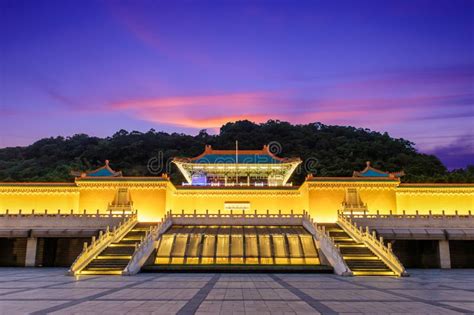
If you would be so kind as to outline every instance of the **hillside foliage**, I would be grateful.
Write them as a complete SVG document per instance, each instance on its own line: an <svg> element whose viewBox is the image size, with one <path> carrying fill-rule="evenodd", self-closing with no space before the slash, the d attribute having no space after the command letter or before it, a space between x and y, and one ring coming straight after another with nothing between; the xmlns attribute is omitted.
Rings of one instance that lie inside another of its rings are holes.
<svg viewBox="0 0 474 315"><path fill-rule="evenodd" d="M401 179L406 182L474 182L474 166L449 172L436 156L421 153L416 150L413 143L407 140L391 138L387 133L381 133L365 129L343 126L331 126L318 123L295 125L285 122L270 120L266 123L258 124L248 121L240 121L226 124L221 127L219 134L209 135L205 129L195 136L178 133L168 133L151 130L145 133L133 131L120 130L111 137L101 138L80 134L65 138L61 137L44 138L26 147L14 147L0 149L0 181L72 181L71 170L89 170L104 165L104 160L108 159L112 168L123 171L125 176L156 176L164 172L169 173L174 183L180 183L184 180L175 166L171 165L170 160L175 156L192 157L202 153L206 144L210 144L216 149L234 149L236 139L239 144L239 149L261 149L264 144L273 143L281 157L300 157L304 162L291 179L295 184L301 183L309 172L317 176L351 176L354 170L363 170L366 161L372 161L372 166L388 171L397 171L403 169L407 175Z"/></svg>

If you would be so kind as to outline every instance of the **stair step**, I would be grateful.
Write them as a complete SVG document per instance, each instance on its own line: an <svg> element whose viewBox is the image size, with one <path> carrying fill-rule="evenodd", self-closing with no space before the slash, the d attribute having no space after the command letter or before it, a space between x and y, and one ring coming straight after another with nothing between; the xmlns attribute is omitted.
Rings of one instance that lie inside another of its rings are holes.
<svg viewBox="0 0 474 315"><path fill-rule="evenodd" d="M376 256L357 255L356 255L343 255L344 260L361 261L380 261L380 259Z"/></svg>
<svg viewBox="0 0 474 315"><path fill-rule="evenodd" d="M96 259L101 260L112 260L116 259L129 260L133 257L130 255L104 255L100 254Z"/></svg>
<svg viewBox="0 0 474 315"><path fill-rule="evenodd" d="M135 246L134 244L120 243L114 243L110 244L108 248L119 247L134 248Z"/></svg>
<svg viewBox="0 0 474 315"><path fill-rule="evenodd" d="M122 274L122 270L81 270L83 271L79 272L79 275L120 275Z"/></svg>
<svg viewBox="0 0 474 315"><path fill-rule="evenodd" d="M395 276L395 273L391 271L353 271L353 275L356 276Z"/></svg>

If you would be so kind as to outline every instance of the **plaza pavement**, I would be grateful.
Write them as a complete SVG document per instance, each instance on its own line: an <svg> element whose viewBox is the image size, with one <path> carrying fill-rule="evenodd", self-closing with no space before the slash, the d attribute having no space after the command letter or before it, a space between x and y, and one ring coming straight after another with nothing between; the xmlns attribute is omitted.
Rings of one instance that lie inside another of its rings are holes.
<svg viewBox="0 0 474 315"><path fill-rule="evenodd" d="M55 268L0 268L0 314L145 314L312 314L359 313L382 314L447 314L474 313L474 270L409 270L411 277L403 278L381 277L343 277L327 274L228 274L172 273L141 274L131 277L107 276L83 276L78 279L64 275L67 269Z"/></svg>

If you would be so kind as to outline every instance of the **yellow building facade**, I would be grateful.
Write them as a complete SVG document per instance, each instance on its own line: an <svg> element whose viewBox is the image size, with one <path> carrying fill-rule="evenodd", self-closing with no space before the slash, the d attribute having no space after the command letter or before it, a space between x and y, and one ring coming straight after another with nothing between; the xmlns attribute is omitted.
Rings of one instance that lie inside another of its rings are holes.
<svg viewBox="0 0 474 315"><path fill-rule="evenodd" d="M191 170L186 176L190 181L179 186L175 186L166 175L159 177L125 177L119 172L113 171L108 165L87 173L76 174L74 183L0 183L0 213L54 213L58 211L80 213L85 211L103 213L137 210L139 221L147 222L160 221L167 211L191 213L195 211L212 213L238 211L252 211L275 213L292 211L299 213L305 210L318 222L335 222L339 211L358 213L403 214L427 213L466 214L474 209L474 184L406 184L400 182L399 173L387 173L374 169L368 164L366 169L360 172L354 172L354 177L318 177L308 176L305 182L298 187L288 184L288 178L300 162L295 159L282 159L274 156L266 149L236 153L236 151L214 151L209 147L199 158L206 158L208 163L201 163L196 158L187 160L179 159L180 169ZM256 161L244 160L252 155L257 156ZM220 162L215 156L229 158Z"/></svg>

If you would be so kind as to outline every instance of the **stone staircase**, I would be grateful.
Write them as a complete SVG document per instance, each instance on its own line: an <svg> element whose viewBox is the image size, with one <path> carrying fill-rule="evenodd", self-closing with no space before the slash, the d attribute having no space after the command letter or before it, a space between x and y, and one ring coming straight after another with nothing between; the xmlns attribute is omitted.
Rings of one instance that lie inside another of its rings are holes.
<svg viewBox="0 0 474 315"><path fill-rule="evenodd" d="M112 274L121 275L123 271L128 264L135 250L137 243L138 245L152 225L156 225L156 223L147 223L139 222L119 241L111 244L106 248L79 273L82 274Z"/></svg>
<svg viewBox="0 0 474 315"><path fill-rule="evenodd" d="M333 224L319 224L320 226L324 226L326 230L339 248L345 262L355 276L364 275L375 275L382 276L380 275L392 276L397 275L363 243L358 243L351 237L338 225L335 223Z"/></svg>

